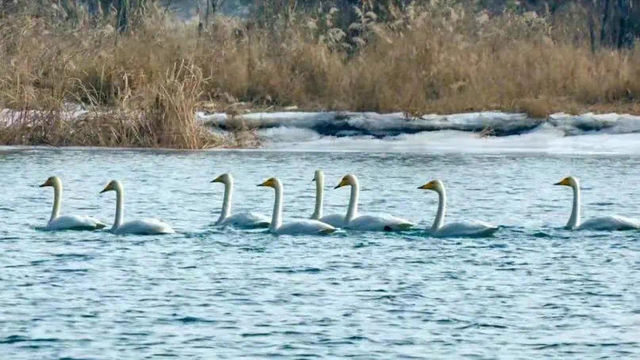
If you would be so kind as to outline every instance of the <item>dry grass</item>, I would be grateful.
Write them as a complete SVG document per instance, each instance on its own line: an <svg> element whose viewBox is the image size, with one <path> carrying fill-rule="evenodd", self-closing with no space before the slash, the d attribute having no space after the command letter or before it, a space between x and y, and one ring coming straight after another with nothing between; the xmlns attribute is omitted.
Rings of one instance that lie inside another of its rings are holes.
<svg viewBox="0 0 640 360"><path fill-rule="evenodd" d="M251 132L223 139L213 136L195 121L195 109L225 110L234 103L246 102L255 107L281 107L293 105L310 110L351 110L416 113L445 113L484 110L524 111L536 117L543 117L553 112L611 111L640 112L640 50L601 50L592 53L580 30L569 34L567 29L582 29L584 24L558 23L537 16L505 14L494 17L465 13L462 8L428 7L408 10L391 23L378 23L363 16L356 36L342 35L334 28L325 29L319 26L320 18L298 15L278 31L249 27L237 20L217 18L213 25L199 36L195 25L176 23L155 11L131 34L121 37L108 25L92 25L87 19L74 26L51 24L44 18L15 14L0 21L0 106L22 111L40 110L39 116L25 116L13 126L1 129L0 142L6 144L33 144L167 147L192 149L254 142ZM81 121L66 121L63 109L66 103L80 103L90 111Z"/></svg>

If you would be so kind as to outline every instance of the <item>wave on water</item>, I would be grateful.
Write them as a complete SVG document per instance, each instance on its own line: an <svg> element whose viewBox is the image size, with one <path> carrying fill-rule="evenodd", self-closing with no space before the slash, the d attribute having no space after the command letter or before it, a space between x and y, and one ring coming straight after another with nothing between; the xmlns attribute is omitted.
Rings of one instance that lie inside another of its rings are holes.
<svg viewBox="0 0 640 360"><path fill-rule="evenodd" d="M418 117L409 117L402 113L381 114L368 112L277 112L273 113L253 113L232 117L222 113L210 114L198 113L198 119L207 125L225 131L241 126L256 129L266 148L282 150L344 151L487 152L541 152L569 154L578 153L607 154L640 154L640 116L621 114L592 114L573 115L558 113L543 119L529 117L523 113L481 112L446 115L426 115Z"/></svg>

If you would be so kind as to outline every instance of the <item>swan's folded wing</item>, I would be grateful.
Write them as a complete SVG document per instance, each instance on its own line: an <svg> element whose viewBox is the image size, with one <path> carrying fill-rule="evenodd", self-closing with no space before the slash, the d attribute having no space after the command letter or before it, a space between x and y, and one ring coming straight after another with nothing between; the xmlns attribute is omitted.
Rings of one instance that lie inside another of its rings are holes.
<svg viewBox="0 0 640 360"><path fill-rule="evenodd" d="M390 215L384 214L377 215L361 215L351 221L345 228L362 231L397 231L409 229L415 225L407 220Z"/></svg>
<svg viewBox="0 0 640 360"><path fill-rule="evenodd" d="M442 237L474 237L489 236L496 232L499 228L499 227L482 221L474 220L472 221L458 222L446 224L432 235Z"/></svg>
<svg viewBox="0 0 640 360"><path fill-rule="evenodd" d="M232 215L224 221L221 225L229 225L238 228L251 228L268 227L270 223L270 219L263 215L250 212L240 212Z"/></svg>
<svg viewBox="0 0 640 360"><path fill-rule="evenodd" d="M328 224L315 220L301 219L302 220L297 220L284 224L278 228L276 232L279 234L287 235L308 234L328 234L333 233L336 229L332 226Z"/></svg>
<svg viewBox="0 0 640 360"><path fill-rule="evenodd" d="M124 223L113 232L120 234L133 234L144 235L163 234L167 234L174 233L174 230L167 224L157 219L145 219L141 220L136 220Z"/></svg>
<svg viewBox="0 0 640 360"><path fill-rule="evenodd" d="M94 218L88 216L66 215L65 216L61 216L48 223L48 224L44 229L49 231L70 230L92 230L104 228L106 225L98 220Z"/></svg>
<svg viewBox="0 0 640 360"><path fill-rule="evenodd" d="M622 216L616 215L611 216L606 216L602 217L592 218L582 223L579 228L581 230L612 231L619 230L625 230L640 229L640 222L637 220Z"/></svg>

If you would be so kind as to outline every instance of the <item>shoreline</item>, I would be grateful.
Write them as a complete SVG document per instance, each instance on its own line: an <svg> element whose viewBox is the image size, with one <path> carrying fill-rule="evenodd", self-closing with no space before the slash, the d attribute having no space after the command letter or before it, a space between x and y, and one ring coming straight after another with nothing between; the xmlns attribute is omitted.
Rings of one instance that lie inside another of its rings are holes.
<svg viewBox="0 0 640 360"><path fill-rule="evenodd" d="M292 153L388 153L528 155L564 155L605 156L640 155L640 116L614 113L570 115L562 113L554 114L544 119L531 118L522 113L485 112L409 117L401 113L380 114L369 112L290 112L259 112L234 115L198 112L194 118L201 127L222 138L232 138L236 131L250 132L256 142L248 146L225 146L202 149L185 149L166 147L67 145L59 146L36 144L0 145L0 153L27 151L121 151L158 153L257 152Z"/></svg>
<svg viewBox="0 0 640 360"><path fill-rule="evenodd" d="M194 111L192 126L206 128L211 135L227 136L239 133L278 128L290 128L314 130L323 136L347 137L352 136L372 136L378 138L408 134L449 130L477 133L480 137L501 137L526 133L540 126L549 125L564 130L567 136L580 135L593 131L606 131L617 134L640 132L640 115L613 112L570 114L562 112L554 113L544 117L533 117L521 112L506 112L498 110L441 114L429 113L421 115L412 115L401 112L382 113L369 111L365 112L351 111L253 111L232 114L220 112ZM42 130L36 126L62 125L72 132L88 123L99 128L113 113L106 111L81 109L79 104L76 109L57 112L53 115L47 111L0 109L0 130L8 131L21 128L27 133ZM44 145L61 146L44 143L2 143L0 137L0 145L20 145L33 146ZM125 127L134 124L135 120L123 119L119 125ZM64 146L90 146L105 147L104 145L77 144L65 144ZM173 147L153 146L141 146L149 148L180 149ZM139 146L113 145L107 147L135 148ZM230 144L222 143L212 148L223 148ZM250 147L236 144L233 148L243 148Z"/></svg>

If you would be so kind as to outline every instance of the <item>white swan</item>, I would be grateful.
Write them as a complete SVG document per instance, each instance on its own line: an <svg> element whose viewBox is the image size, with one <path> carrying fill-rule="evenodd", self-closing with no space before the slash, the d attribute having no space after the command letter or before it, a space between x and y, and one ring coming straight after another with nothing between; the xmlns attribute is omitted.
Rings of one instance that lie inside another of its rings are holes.
<svg viewBox="0 0 640 360"><path fill-rule="evenodd" d="M137 220L123 223L123 211L124 193L123 188L120 182L116 180L112 180L100 193L103 193L109 191L116 191L116 211L114 223L110 231L116 234L133 234L142 235L165 234L175 233L174 231L168 224L156 219L151 219Z"/></svg>
<svg viewBox="0 0 640 360"><path fill-rule="evenodd" d="M223 204L220 216L214 225L219 226L231 226L237 228L265 228L269 226L270 222L268 218L260 214L256 214L251 212L244 212L231 215L231 206L233 190L233 176L230 174L223 174L214 179L212 183L218 182L223 183L225 187Z"/></svg>
<svg viewBox="0 0 640 360"><path fill-rule="evenodd" d="M584 222L581 222L581 210L580 187L579 180L574 177L570 176L553 185L568 186L573 189L573 205L571 214L568 222L565 227L565 228L573 230L603 230L607 231L618 230L628 230L640 228L640 221L617 215L592 218Z"/></svg>
<svg viewBox="0 0 640 360"><path fill-rule="evenodd" d="M466 222L458 222L444 225L444 219L446 215L446 191L443 183L439 180L433 180L421 186L417 189L430 190L435 191L439 196L439 203L436 217L430 230L429 231L430 235L440 237L474 237L487 236L491 235L497 231L499 227L493 225L482 221L474 220Z"/></svg>
<svg viewBox="0 0 640 360"><path fill-rule="evenodd" d="M47 226L43 227L42 230L52 231L67 230L93 230L105 228L107 226L97 219L87 216L70 215L60 216L61 201L63 188L61 180L56 176L51 176L39 187L45 187L50 186L54 188L54 201L50 219L49 220Z"/></svg>
<svg viewBox="0 0 640 360"><path fill-rule="evenodd" d="M345 227L345 215L334 214L328 215L323 216L323 209L324 187L324 175L322 170L316 170L315 172L313 181L317 182L316 183L316 199L314 212L310 218L314 220L318 220L327 224L329 224L335 227Z"/></svg>
<svg viewBox="0 0 640 360"><path fill-rule="evenodd" d="M270 178L257 186L270 187L275 189L275 199L272 218L269 229L271 233L280 234L296 235L301 234L328 234L333 233L336 229L332 226L316 220L310 220L304 219L293 221L282 225L282 213L283 191L283 187L280 181L276 178Z"/></svg>
<svg viewBox="0 0 640 360"><path fill-rule="evenodd" d="M350 174L343 177L341 181L335 188L351 185L351 191L349 204L345 220L345 228L348 229L363 231L399 231L411 229L415 225L407 220L389 215L358 215L359 183L355 175Z"/></svg>

